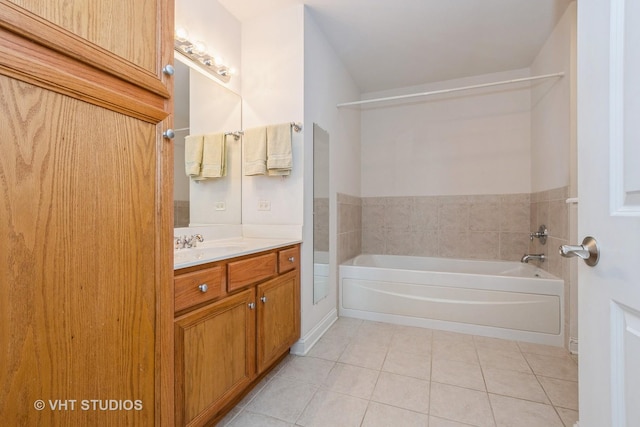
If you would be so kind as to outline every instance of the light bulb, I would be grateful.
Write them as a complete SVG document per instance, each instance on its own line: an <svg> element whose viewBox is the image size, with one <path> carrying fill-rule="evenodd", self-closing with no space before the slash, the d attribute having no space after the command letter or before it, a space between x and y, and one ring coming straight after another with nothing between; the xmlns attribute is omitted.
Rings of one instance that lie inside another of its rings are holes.
<svg viewBox="0 0 640 427"><path fill-rule="evenodd" d="M214 58L214 62L216 66L220 67L224 66L224 62L223 58L219 56L215 56Z"/></svg>
<svg viewBox="0 0 640 427"><path fill-rule="evenodd" d="M175 37L178 41L183 42L187 41L188 39L188 31L183 27L178 27L175 32Z"/></svg>
<svg viewBox="0 0 640 427"><path fill-rule="evenodd" d="M204 55L206 52L207 48L206 44L202 41L196 41L194 44L194 53L200 55Z"/></svg>

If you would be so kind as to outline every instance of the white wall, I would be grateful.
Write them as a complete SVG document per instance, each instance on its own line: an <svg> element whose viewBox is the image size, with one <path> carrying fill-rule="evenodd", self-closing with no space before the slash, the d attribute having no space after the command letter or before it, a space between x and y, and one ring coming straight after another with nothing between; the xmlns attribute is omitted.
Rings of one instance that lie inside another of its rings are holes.
<svg viewBox="0 0 640 427"><path fill-rule="evenodd" d="M239 21L216 0L175 0L175 28L185 27L189 34L189 39L194 42L200 40L205 42L208 48L208 52L214 56L218 55L223 58L225 65L240 70L242 66L241 61L241 26ZM225 86L237 93L241 93L241 81L236 75Z"/></svg>
<svg viewBox="0 0 640 427"><path fill-rule="evenodd" d="M336 108L335 104L359 98L359 91L352 78L335 53L315 21L310 10L305 7L304 20L304 119L307 131L305 135L305 147L309 147L309 155L305 155L304 222L304 241L310 243L304 245L304 250L309 255L305 260L302 291L302 338L307 337L325 317L337 309L336 250L335 233L336 227L336 192L346 192L353 195L359 195L359 142L359 113L353 112L344 114ZM315 122L330 134L330 167L329 194L331 206L330 219L330 253L334 256L330 261L330 276L329 295L313 306L313 283L308 281L311 277L306 272L313 268L312 260L313 218L313 160L311 148L313 143L313 137L311 129Z"/></svg>
<svg viewBox="0 0 640 427"><path fill-rule="evenodd" d="M531 75L537 75L561 72L566 72L563 78L546 80L533 86L531 99L532 135L531 147L532 193L570 185L570 174L572 138L575 138L575 122L572 118L572 105L576 105L571 83L575 83L575 66L572 68L572 57L575 61L575 53L572 53L572 39L575 35L576 4L574 1L567 9L531 66Z"/></svg>
<svg viewBox="0 0 640 427"><path fill-rule="evenodd" d="M304 10L302 5L293 5L242 23L242 61L243 67L241 71L243 104L243 128L247 129L255 127L288 122L304 122ZM304 138L312 132L312 126L304 123L303 133L293 132L292 150L293 156L293 167L291 175L287 177L259 176L245 176L242 183L243 224L303 224L303 206ZM271 211L258 211L258 204L260 200L269 201L271 205Z"/></svg>
<svg viewBox="0 0 640 427"><path fill-rule="evenodd" d="M530 193L530 91L527 84L515 84L417 99L394 104L377 104L362 108L362 196L420 196ZM363 99L457 87L505 80L529 76L529 68L447 81L390 91L364 94Z"/></svg>

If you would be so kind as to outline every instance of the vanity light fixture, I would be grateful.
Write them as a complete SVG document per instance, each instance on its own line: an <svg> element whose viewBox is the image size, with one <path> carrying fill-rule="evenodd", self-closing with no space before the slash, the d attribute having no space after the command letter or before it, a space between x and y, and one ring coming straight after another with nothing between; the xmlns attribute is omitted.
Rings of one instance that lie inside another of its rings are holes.
<svg viewBox="0 0 640 427"><path fill-rule="evenodd" d="M178 27L175 32L174 37L174 49L193 61L202 69L208 72L219 80L225 83L229 82L231 76L235 74L235 69L225 65L219 57L215 57L207 52L207 47L205 43L199 40L194 42L190 41L188 32L185 28Z"/></svg>

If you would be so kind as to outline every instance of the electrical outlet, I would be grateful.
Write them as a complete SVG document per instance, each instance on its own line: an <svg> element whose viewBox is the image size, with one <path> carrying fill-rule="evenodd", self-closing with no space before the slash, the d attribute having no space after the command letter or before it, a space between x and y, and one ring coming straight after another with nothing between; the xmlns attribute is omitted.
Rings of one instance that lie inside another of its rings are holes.
<svg viewBox="0 0 640 427"><path fill-rule="evenodd" d="M215 210L218 211L222 211L226 210L226 205L224 201L220 201L215 203Z"/></svg>
<svg viewBox="0 0 640 427"><path fill-rule="evenodd" d="M258 210L261 211L269 211L271 210L271 206L270 201L266 200L259 200L258 203Z"/></svg>

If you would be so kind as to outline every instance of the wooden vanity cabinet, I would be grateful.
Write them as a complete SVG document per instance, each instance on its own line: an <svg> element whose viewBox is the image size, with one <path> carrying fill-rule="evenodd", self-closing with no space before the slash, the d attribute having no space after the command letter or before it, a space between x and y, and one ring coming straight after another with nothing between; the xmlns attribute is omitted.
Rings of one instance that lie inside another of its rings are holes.
<svg viewBox="0 0 640 427"><path fill-rule="evenodd" d="M177 316L175 320L175 376L176 426L197 426L208 425L219 420L285 355L300 336L300 274L298 264L289 262L285 272L277 268L276 261L284 256L299 258L299 246L297 245L187 269L177 272L174 280ZM222 292L216 284L214 296L203 297L194 292L205 281L226 281L226 292ZM184 295L194 295L190 300Z"/></svg>

